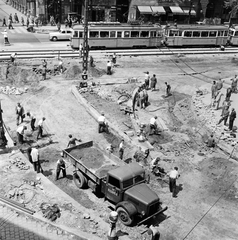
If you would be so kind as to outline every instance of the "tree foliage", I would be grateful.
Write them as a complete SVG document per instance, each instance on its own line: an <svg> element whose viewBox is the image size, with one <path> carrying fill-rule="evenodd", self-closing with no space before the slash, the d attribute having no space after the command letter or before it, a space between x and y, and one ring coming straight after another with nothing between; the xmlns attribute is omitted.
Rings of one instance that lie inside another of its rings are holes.
<svg viewBox="0 0 238 240"><path fill-rule="evenodd" d="M231 16L235 14L236 14L236 13L238 9L238 0L224 0L224 6L226 9L230 9L230 12L229 12Z"/></svg>

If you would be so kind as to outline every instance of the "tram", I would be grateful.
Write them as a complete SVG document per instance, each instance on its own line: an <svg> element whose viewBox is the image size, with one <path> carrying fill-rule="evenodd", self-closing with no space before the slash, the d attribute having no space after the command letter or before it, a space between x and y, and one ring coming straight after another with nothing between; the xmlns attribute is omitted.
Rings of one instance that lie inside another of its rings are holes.
<svg viewBox="0 0 238 240"><path fill-rule="evenodd" d="M238 45L238 25L234 25L230 27L229 32L229 43L230 45L234 45L234 46Z"/></svg>
<svg viewBox="0 0 238 240"><path fill-rule="evenodd" d="M88 44L90 49L95 49L118 48L145 48L160 47L162 43L163 37L163 30L160 26L156 25L131 25L127 24L105 25L89 24L88 29ZM79 49L79 44L83 43L84 25L74 25L73 32L71 36L71 47L74 49Z"/></svg>
<svg viewBox="0 0 238 240"><path fill-rule="evenodd" d="M172 46L176 47L176 46L180 47L187 46L217 46L226 45L228 38L228 30L229 30L228 26L220 25L178 25L176 26L170 26L165 28L165 32L164 35L167 46L171 47Z"/></svg>

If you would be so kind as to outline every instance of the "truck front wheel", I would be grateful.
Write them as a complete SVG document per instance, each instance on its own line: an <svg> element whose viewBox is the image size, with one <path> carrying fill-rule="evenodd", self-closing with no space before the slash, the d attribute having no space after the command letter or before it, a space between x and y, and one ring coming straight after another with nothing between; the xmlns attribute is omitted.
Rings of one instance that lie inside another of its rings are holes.
<svg viewBox="0 0 238 240"><path fill-rule="evenodd" d="M129 226L133 223L134 219L134 216L130 216L128 212L122 207L118 207L117 209L118 215L121 221L124 225Z"/></svg>
<svg viewBox="0 0 238 240"><path fill-rule="evenodd" d="M81 189L84 188L88 187L87 186L87 180L83 174L81 172L77 171L75 173L74 171L73 178L74 182L77 187Z"/></svg>

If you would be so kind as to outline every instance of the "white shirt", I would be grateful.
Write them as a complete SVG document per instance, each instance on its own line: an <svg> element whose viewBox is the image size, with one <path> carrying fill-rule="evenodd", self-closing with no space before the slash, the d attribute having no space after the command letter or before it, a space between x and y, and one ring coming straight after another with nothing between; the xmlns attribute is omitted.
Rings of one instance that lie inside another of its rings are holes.
<svg viewBox="0 0 238 240"><path fill-rule="evenodd" d="M41 119L40 121L39 119L38 126L44 127L43 126L43 119Z"/></svg>
<svg viewBox="0 0 238 240"><path fill-rule="evenodd" d="M150 124L153 125L157 124L156 123L156 120L153 116L150 120Z"/></svg>
<svg viewBox="0 0 238 240"><path fill-rule="evenodd" d="M150 74L145 74L145 80L148 80L150 78L149 75Z"/></svg>
<svg viewBox="0 0 238 240"><path fill-rule="evenodd" d="M38 149L34 148L33 147L31 152L32 160L33 162L37 162L39 159L39 153Z"/></svg>
<svg viewBox="0 0 238 240"><path fill-rule="evenodd" d="M168 175L169 175L170 178L174 179L178 179L179 174L177 170L173 169L175 170L171 170Z"/></svg>
<svg viewBox="0 0 238 240"><path fill-rule="evenodd" d="M8 37L8 33L4 31L3 33L2 31L2 33L5 39L6 38Z"/></svg>
<svg viewBox="0 0 238 240"><path fill-rule="evenodd" d="M98 118L98 122L103 123L105 122L105 116L101 116Z"/></svg>
<svg viewBox="0 0 238 240"><path fill-rule="evenodd" d="M16 54L14 52L13 54L12 52L11 57L16 58Z"/></svg>
<svg viewBox="0 0 238 240"><path fill-rule="evenodd" d="M24 134L24 129L25 131L23 124L21 127L20 125L17 129L17 132L22 135Z"/></svg>
<svg viewBox="0 0 238 240"><path fill-rule="evenodd" d="M119 145L119 149L124 149L125 147L124 146L124 142L121 142Z"/></svg>
<svg viewBox="0 0 238 240"><path fill-rule="evenodd" d="M107 64L108 67L111 67L112 65L111 61L110 63L109 61Z"/></svg>

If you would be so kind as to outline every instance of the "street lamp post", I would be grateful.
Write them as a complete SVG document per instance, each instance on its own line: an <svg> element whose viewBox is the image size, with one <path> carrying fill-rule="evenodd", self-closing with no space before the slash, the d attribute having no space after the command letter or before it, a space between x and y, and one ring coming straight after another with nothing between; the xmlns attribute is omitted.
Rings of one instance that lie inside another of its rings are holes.
<svg viewBox="0 0 238 240"><path fill-rule="evenodd" d="M84 8L85 6L84 13L84 37L82 53L83 57L82 66L83 71L82 72L82 78L83 80L87 80L88 76L88 51L89 53L88 44L88 0L85 0Z"/></svg>
<svg viewBox="0 0 238 240"><path fill-rule="evenodd" d="M189 13L189 25L191 22L191 12L193 3L192 0L190 0Z"/></svg>

